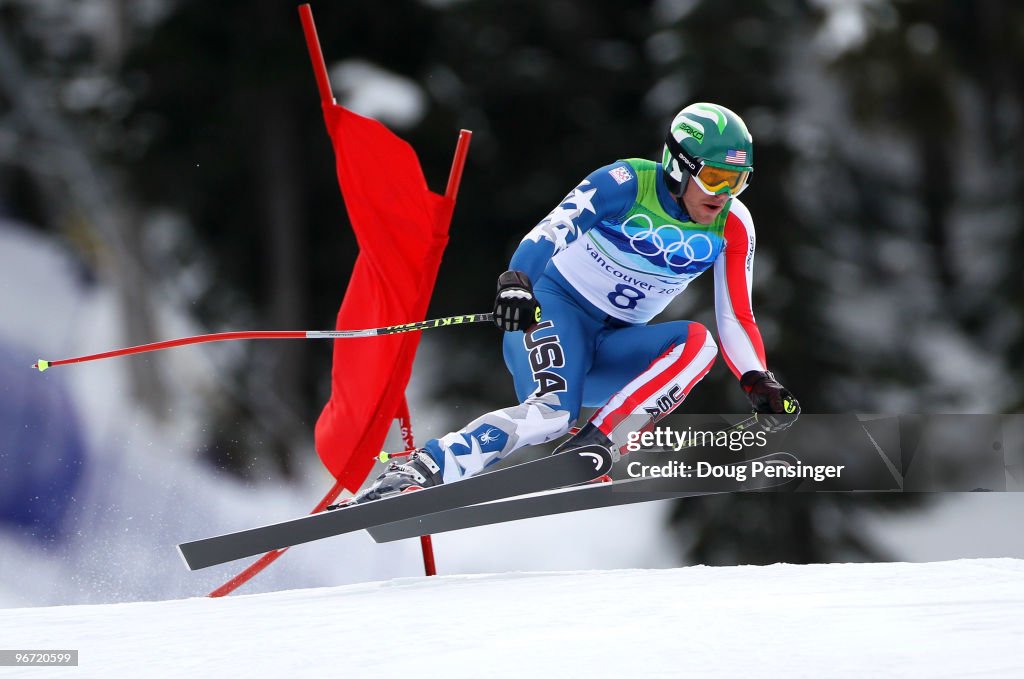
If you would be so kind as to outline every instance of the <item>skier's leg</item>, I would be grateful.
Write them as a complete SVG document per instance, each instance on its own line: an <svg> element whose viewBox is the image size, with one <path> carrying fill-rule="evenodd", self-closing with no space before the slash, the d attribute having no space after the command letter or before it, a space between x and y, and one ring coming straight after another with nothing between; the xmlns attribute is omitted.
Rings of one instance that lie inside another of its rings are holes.
<svg viewBox="0 0 1024 679"><path fill-rule="evenodd" d="M482 415L461 429L425 443L424 448L437 463L445 482L473 475L522 447L541 444L564 435L576 421L581 405L584 377L591 366L595 337L600 327L598 322L581 312L574 301L555 290L539 286L536 292L543 310L543 320L528 332L509 332L504 336L504 352L507 365L513 376L521 404Z"/></svg>
<svg viewBox="0 0 1024 679"><path fill-rule="evenodd" d="M705 326L695 322L676 321L646 326L637 326L607 330L598 337L594 363L586 379L583 402L587 405L601 406L588 423L621 447L629 433L646 428L676 408L710 369L717 354L717 346Z"/></svg>

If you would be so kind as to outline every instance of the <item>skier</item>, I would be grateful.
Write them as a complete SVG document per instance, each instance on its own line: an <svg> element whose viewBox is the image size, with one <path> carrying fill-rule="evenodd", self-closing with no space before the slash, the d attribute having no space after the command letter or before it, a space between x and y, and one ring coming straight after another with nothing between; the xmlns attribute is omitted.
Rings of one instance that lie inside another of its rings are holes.
<svg viewBox="0 0 1024 679"><path fill-rule="evenodd" d="M628 433L649 427L676 408L711 367L719 349L706 328L697 322L677 321L648 325L697 275L714 266L717 327L725 360L767 428L781 431L801 413L798 401L767 370L764 346L750 306L755 233L749 209L737 198L747 186L753 167L752 138L740 116L718 104L694 103L677 114L667 136L661 163L642 159L621 160L592 172L523 239L497 284L494 321L504 331L503 350L521 404L485 414L458 431L431 440L401 463L395 462L355 499L357 503L474 475L519 448L544 443L565 435L576 421L582 406L600 407L580 431L555 452L597 443L617 454Z"/></svg>

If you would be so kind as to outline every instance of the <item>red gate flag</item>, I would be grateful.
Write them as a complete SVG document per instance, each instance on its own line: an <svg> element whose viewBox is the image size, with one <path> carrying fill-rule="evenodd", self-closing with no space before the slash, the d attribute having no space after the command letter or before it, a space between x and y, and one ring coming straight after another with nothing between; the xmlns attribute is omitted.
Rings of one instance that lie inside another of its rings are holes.
<svg viewBox="0 0 1024 679"><path fill-rule="evenodd" d="M336 322L336 329L348 329L362 321L391 324L423 320L445 243L471 133L462 129L444 198L429 192L413 149L379 124L336 106L309 5L304 3L298 9L328 129L335 150L338 178L361 250ZM337 481L312 511L323 511L343 489L358 490L373 465L372 457L383 444L392 419L399 418L405 443L411 447L413 438L404 393L418 341L418 334L335 341L332 374L332 394L317 423L315 434L317 452ZM226 596L286 553L283 549L269 552L209 595L213 597ZM436 575L429 535L421 537L426 575Z"/></svg>
<svg viewBox="0 0 1024 679"><path fill-rule="evenodd" d="M430 192L414 150L380 123L324 101L325 120L334 147L339 183L360 250L336 323L336 330L395 325L424 319L448 234L454 199ZM365 480L403 402L420 333L340 340L334 342L331 395L314 428L316 449L323 463L344 488L355 492Z"/></svg>

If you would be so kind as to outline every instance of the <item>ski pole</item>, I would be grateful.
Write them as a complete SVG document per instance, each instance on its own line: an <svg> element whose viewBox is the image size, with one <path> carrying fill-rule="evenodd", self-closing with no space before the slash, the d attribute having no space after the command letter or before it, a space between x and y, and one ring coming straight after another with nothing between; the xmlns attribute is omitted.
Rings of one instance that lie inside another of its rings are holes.
<svg viewBox="0 0 1024 679"><path fill-rule="evenodd" d="M380 336L411 332L462 324L493 322L493 313L460 315L371 329L353 330L291 331L241 331L199 335L128 347L100 353L51 361L40 359L32 367L42 372L51 367L161 350L181 346L203 343L232 340L265 339L341 339Z"/></svg>

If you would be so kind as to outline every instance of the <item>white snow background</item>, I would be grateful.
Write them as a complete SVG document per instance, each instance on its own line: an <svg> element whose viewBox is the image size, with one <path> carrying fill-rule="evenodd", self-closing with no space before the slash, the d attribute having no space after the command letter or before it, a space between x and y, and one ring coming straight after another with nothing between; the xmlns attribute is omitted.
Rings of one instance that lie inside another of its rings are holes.
<svg viewBox="0 0 1024 679"><path fill-rule="evenodd" d="M1024 677L1024 560L995 559L928 563L795 565L444 576L214 599L0 610L0 637L6 647L79 650L79 667L0 669L0 674L39 677L405 677L454 679L461 677L586 677L590 679L633 677Z"/></svg>

